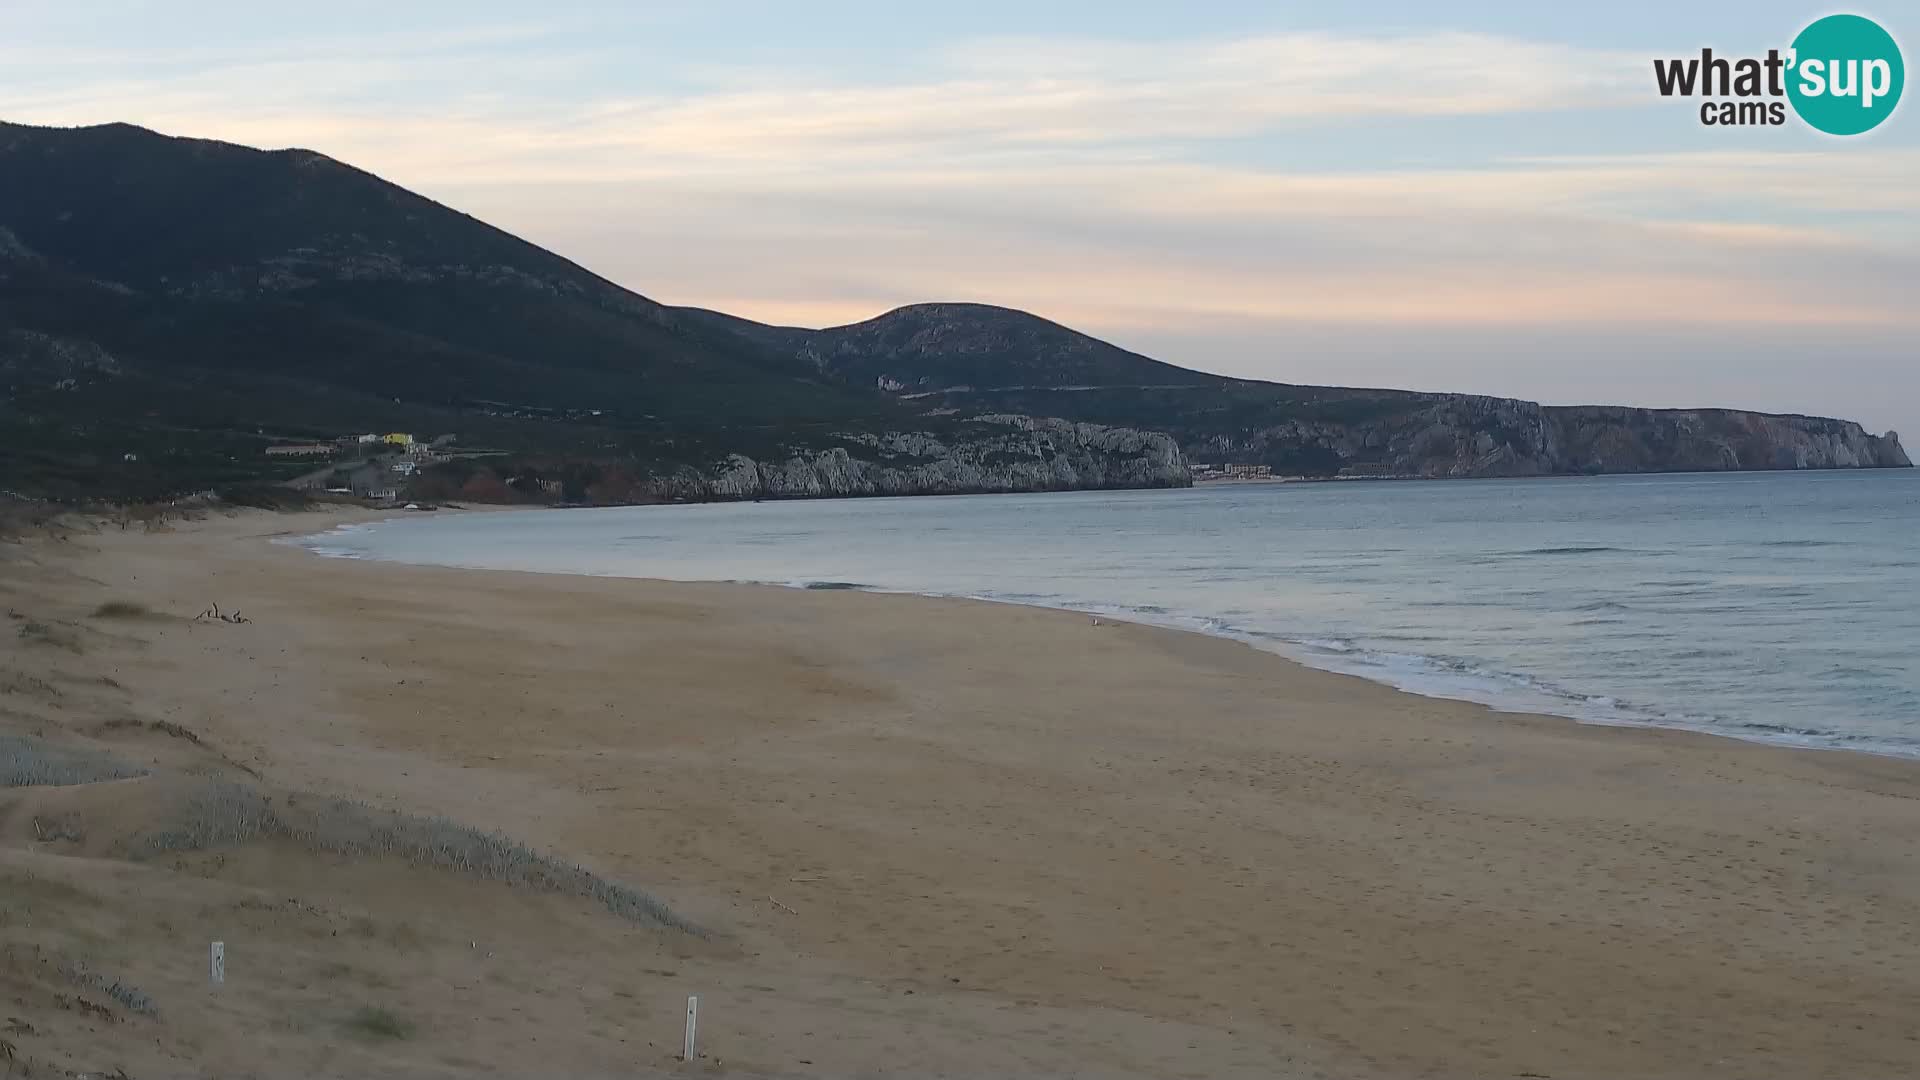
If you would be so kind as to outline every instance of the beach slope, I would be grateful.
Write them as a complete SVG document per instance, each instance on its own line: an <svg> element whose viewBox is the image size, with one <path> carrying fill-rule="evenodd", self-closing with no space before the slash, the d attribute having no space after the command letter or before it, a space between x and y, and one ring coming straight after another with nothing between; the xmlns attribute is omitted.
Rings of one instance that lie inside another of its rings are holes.
<svg viewBox="0 0 1920 1080"><path fill-rule="evenodd" d="M704 1067L737 1075L978 1075L1446 1077L1896 1077L1920 1072L1920 764L1900 760L1774 748L1679 732L1595 728L1415 696L1303 667L1230 641L1046 610L900 596L467 571L324 559L268 540L345 519L245 513L147 530L91 529L4 546L0 598L13 616L0 657L0 733L107 749L155 775L76 787L0 788L1 1006L15 1059L167 1076L205 1061L267 1071L289 1054L335 1074L673 1070L686 995L701 995ZM495 831L656 896L700 933L622 919L583 896L551 895L389 860L261 841L184 857L128 861L114 844L46 831L93 813L104 837L168 777L218 774L276 792L318 793ZM108 1020L57 1005L86 989L70 961L91 957L154 996L153 1016L94 993ZM225 996L206 987L206 941L221 935L232 952ZM193 619L214 602L246 623Z"/></svg>

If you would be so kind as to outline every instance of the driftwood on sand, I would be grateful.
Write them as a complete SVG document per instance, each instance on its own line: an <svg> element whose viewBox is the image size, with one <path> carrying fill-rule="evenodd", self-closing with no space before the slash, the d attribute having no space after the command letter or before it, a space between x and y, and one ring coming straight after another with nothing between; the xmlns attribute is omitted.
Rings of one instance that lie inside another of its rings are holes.
<svg viewBox="0 0 1920 1080"><path fill-rule="evenodd" d="M196 616L195 621L218 621L235 624L245 624L253 621L236 610L229 614L223 614L220 610L218 604L214 603L205 611Z"/></svg>

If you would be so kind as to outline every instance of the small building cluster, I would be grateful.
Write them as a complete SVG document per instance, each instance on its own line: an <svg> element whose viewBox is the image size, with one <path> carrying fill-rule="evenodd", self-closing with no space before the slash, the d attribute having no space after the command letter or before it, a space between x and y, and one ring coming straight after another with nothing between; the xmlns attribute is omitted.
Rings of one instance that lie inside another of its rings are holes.
<svg viewBox="0 0 1920 1080"><path fill-rule="evenodd" d="M345 434L328 443L279 444L266 448L266 455L276 458L330 458L336 463L332 471L322 470L294 481L295 486L357 496L376 501L395 501L400 497L407 482L432 463L449 460L458 454L453 448L454 434L442 435L430 441L417 440L411 433Z"/></svg>
<svg viewBox="0 0 1920 1080"><path fill-rule="evenodd" d="M1229 479L1263 480L1273 478L1272 467L1264 464L1246 464L1234 463L1224 464L1190 463L1189 468L1192 479L1196 482Z"/></svg>
<svg viewBox="0 0 1920 1080"><path fill-rule="evenodd" d="M411 433L392 433L382 434L369 433L365 434L339 436L330 443L320 443L278 444L265 449L268 456L283 457L331 456L341 453L350 453L363 448L384 444L412 451L419 445Z"/></svg>

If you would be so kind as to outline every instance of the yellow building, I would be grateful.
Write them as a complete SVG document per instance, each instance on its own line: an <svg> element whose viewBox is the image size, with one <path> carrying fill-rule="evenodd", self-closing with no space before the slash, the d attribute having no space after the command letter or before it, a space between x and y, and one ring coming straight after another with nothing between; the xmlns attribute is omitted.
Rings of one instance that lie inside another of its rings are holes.
<svg viewBox="0 0 1920 1080"><path fill-rule="evenodd" d="M390 433L383 436L383 441L393 445L405 447L411 446L414 441L413 435L406 433Z"/></svg>

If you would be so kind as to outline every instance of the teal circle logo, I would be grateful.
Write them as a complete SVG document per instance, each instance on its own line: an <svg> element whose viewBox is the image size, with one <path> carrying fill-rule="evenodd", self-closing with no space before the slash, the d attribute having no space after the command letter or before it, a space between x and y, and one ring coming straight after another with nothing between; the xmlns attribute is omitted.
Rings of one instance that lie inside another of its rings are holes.
<svg viewBox="0 0 1920 1080"><path fill-rule="evenodd" d="M1875 21L1857 15L1837 14L1820 18L1803 29L1792 43L1792 56L1787 95L1796 113L1810 126L1829 135L1847 136L1861 134L1881 124L1896 109L1904 87L1904 64L1896 41Z"/></svg>

